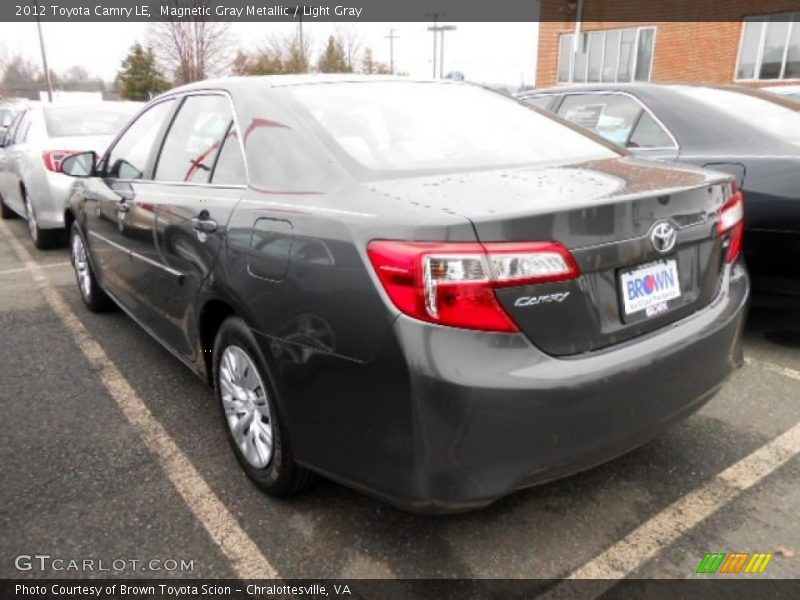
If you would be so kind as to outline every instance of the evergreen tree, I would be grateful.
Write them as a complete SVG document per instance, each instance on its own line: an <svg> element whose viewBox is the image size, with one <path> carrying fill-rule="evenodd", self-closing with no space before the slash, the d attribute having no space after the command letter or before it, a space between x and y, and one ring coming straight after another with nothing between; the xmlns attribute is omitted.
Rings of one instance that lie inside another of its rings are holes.
<svg viewBox="0 0 800 600"><path fill-rule="evenodd" d="M127 56L122 63L122 67L118 74L118 79L121 84L121 96L125 99L139 101L145 101L156 95L169 89L171 85L157 68L154 54L150 48L145 49L137 42L131 48Z"/></svg>
<svg viewBox="0 0 800 600"><path fill-rule="evenodd" d="M318 63L318 68L321 73L344 73L352 71L348 66L345 51L340 41L333 36L329 36L327 45Z"/></svg>

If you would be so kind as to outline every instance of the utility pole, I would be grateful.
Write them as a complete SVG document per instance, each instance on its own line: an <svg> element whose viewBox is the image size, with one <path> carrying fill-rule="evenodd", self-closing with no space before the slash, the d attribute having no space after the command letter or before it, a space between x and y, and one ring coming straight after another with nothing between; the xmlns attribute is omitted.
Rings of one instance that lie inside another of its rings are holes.
<svg viewBox="0 0 800 600"><path fill-rule="evenodd" d="M437 55L437 30L438 18L445 13L427 13L426 16L432 17L433 23L433 27L428 27L428 30L433 32L433 63L432 67L433 75L434 80L436 77Z"/></svg>
<svg viewBox="0 0 800 600"><path fill-rule="evenodd" d="M394 74L394 40L400 36L394 35L395 29L391 28L389 30L389 35L384 38L389 39L390 49L390 68L391 74Z"/></svg>
<svg viewBox="0 0 800 600"><path fill-rule="evenodd" d="M52 85L49 68L47 62L45 47L39 14L39 4L37 0L35 4L37 16L36 15L36 20L39 38L41 54L47 91L48 102L52 104Z"/></svg>
<svg viewBox="0 0 800 600"><path fill-rule="evenodd" d="M440 48L439 73L439 77L442 78L444 77L444 50L445 32L449 31L453 31L457 29L457 27L452 25L445 26L440 26L439 29L441 37Z"/></svg>
<svg viewBox="0 0 800 600"><path fill-rule="evenodd" d="M435 24L434 26L428 28L428 30L433 32L434 38L434 69L433 67L434 78L436 78L436 44L437 34L441 36L439 55L439 78L443 78L444 52L444 33L448 31L453 31L457 29L457 27L452 25L444 25L440 26Z"/></svg>
<svg viewBox="0 0 800 600"><path fill-rule="evenodd" d="M304 41L303 30L303 20L302 18L305 6L303 5L294 6L295 12L298 16L298 31L299 51L301 59L303 66L307 69L308 64L306 60Z"/></svg>

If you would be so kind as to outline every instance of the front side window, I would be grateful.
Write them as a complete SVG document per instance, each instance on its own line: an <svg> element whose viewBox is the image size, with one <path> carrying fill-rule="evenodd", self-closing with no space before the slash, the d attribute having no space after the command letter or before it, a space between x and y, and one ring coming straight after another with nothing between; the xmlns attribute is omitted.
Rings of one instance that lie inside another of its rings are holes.
<svg viewBox="0 0 800 600"><path fill-rule="evenodd" d="M155 179L159 181L176 182L208 183L218 153L231 124L233 117L228 98L218 95L188 96L183 103L168 132L160 153L155 173Z"/></svg>
<svg viewBox="0 0 800 600"><path fill-rule="evenodd" d="M538 111L531 110L512 98L474 86L448 83L374 82L350 82L337 84L293 86L290 90L292 95L324 131L323 139L332 140L340 151L364 168L374 171L445 171L586 160L614 157L617 153Z"/></svg>
<svg viewBox="0 0 800 600"><path fill-rule="evenodd" d="M752 17L744 20L736 70L736 80L772 80L800 78L800 12L788 12L766 16Z"/></svg>
<svg viewBox="0 0 800 600"><path fill-rule="evenodd" d="M577 52L573 45L574 35L570 33L562 34L559 43L558 82L597 82L610 83L639 81L650 82L652 74L652 62L655 40L655 27L640 27L583 32L579 37ZM575 52L574 58L570 55Z"/></svg>
<svg viewBox="0 0 800 600"><path fill-rule="evenodd" d="M674 145L669 136L653 117L638 101L629 96L618 94L572 94L566 96L557 111L560 116L605 138L615 144L630 148L662 148Z"/></svg>
<svg viewBox="0 0 800 600"><path fill-rule="evenodd" d="M170 99L159 103L151 107L134 121L123 134L109 153L105 162L106 174L110 177L122 179L141 179L144 175L155 141L172 109L174 101Z"/></svg>

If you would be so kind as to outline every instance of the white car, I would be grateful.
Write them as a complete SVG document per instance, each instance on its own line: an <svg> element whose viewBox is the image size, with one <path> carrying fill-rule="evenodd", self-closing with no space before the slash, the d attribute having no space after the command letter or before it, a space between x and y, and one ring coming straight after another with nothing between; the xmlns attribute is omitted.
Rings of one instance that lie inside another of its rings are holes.
<svg viewBox="0 0 800 600"><path fill-rule="evenodd" d="M31 235L36 246L43 249L59 244L64 238L64 205L74 180L59 172L60 163L65 157L77 152L92 150L101 154L124 124L141 108L142 104L134 102L97 102L92 104L81 105L37 104L29 106L15 116L0 143L4 151L0 153L0 217L10 218L17 214L28 220Z"/></svg>
<svg viewBox="0 0 800 600"><path fill-rule="evenodd" d="M762 90L777 94L800 102L800 85L778 85L776 86L768 86L761 88Z"/></svg>

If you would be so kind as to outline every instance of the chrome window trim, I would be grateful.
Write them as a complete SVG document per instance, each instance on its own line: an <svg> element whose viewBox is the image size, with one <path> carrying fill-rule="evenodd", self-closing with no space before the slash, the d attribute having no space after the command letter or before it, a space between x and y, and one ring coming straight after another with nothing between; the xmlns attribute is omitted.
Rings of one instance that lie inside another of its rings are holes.
<svg viewBox="0 0 800 600"><path fill-rule="evenodd" d="M237 132L237 138L239 142L240 156L244 164L245 176L245 184L240 184L240 187L247 187L250 181L249 170L242 136L242 132L232 96L227 90L212 88L207 89L195 89L176 92L168 94L161 99L170 98L180 99L181 104L190 96L204 96L213 95L224 96L228 101L231 112L233 124ZM222 186L222 184L214 184L210 181L205 183L179 182L161 181L157 179L145 180L160 183L189 183L202 186L211 185ZM172 127L172 122L166 131L161 141L158 158L160 161L160 153ZM182 109L182 105L179 105L176 113L173 117L173 122ZM154 167L154 177L156 172L158 164L158 159ZM220 153L222 149L222 145L220 145ZM223 187L230 187L228 184Z"/></svg>
<svg viewBox="0 0 800 600"><path fill-rule="evenodd" d="M197 89L169 92L155 99L143 107L128 123L109 146L103 157L104 161L111 153L118 142L138 119L144 113L157 105L166 101L174 100L180 103L188 96L207 95L217 95L227 97L231 112L233 123L237 131L241 159L243 160L245 172L245 184L216 184L210 182L161 181L153 178L143 179L115 179L115 181L126 183L156 183L168 185L188 185L204 187L213 187L233 189L246 189L249 185L250 179L249 172L239 119L230 93L226 90L211 88ZM165 132L159 141L159 159L161 150L171 128L172 122ZM181 106L178 106L176 111L180 112ZM157 167L158 161L156 162L153 168ZM173 117L177 116L177 112Z"/></svg>
<svg viewBox="0 0 800 600"><path fill-rule="evenodd" d="M651 109L640 99L636 96L626 91L606 90L566 90L562 93L565 100L568 95L616 95L629 97L641 106L667 134L673 143L673 146L664 146L643 148L635 149L645 151L668 150L675 150L680 151L680 146L675 137L672 133ZM562 118L561 115L557 115Z"/></svg>

